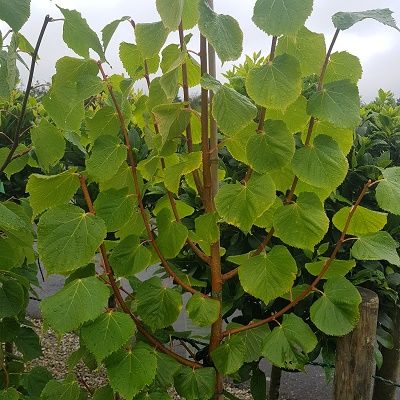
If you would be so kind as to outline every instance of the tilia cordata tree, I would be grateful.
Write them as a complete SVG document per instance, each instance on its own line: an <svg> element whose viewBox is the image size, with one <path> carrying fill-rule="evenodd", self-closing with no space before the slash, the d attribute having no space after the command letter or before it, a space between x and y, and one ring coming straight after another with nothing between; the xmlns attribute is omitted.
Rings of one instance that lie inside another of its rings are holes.
<svg viewBox="0 0 400 400"><path fill-rule="evenodd" d="M386 211L399 214L400 190L400 168L382 169L382 178L355 189L359 198L352 206L343 199L343 207L329 220L323 204L343 181L348 169L347 155L351 147L353 131L359 122L359 96L357 85L363 71L357 58L347 52L334 52L335 41L358 21L371 18L397 29L389 9L337 14L333 16L333 37L327 46L323 35L309 31L304 25L313 10L313 0L256 0L253 23L272 38L271 50L265 52L265 60L229 85L216 80L209 69L208 57L214 49L221 63L238 59L242 53L243 33L234 18L216 13L205 0L156 0L161 21L150 23L135 22L134 15L112 22L103 29L101 41L78 11L59 8L63 18L63 40L78 57L63 57L57 62L51 88L42 101L46 112L39 115L31 134L32 148L42 172L30 175L27 185L32 221L37 223L37 252L48 273L67 275L65 288L40 303L45 323L60 335L73 331L79 334L81 346L69 359L70 375L65 381L49 381L40 398L86 399L87 394L73 378L72 368L81 359L95 366L105 365L109 384L93 393L94 399L170 399L167 391L172 385L184 399L195 400L234 398L224 390L224 377L230 375L239 379L243 365L249 365L254 398L262 398L264 379L260 379L259 360L264 357L278 367L301 370L318 343L316 333L339 336L349 333L357 323L361 298L356 288L344 277L359 260L385 260L390 264L400 266L395 240L382 230L386 222ZM0 203L1 246L27 246L26 204ZM17 292L9 286L13 269L22 265L23 254L18 253L0 277L1 308L1 317L19 314L12 306ZM119 47L120 58L128 76L112 75L106 51L119 24L129 24L133 32ZM229 254L221 243L225 231L253 238L253 249L243 254ZM229 320L243 297L259 304L258 316L244 325ZM204 334L176 331L171 327L183 311ZM230 177L220 153L227 152L243 166L240 173ZM65 161L65 143L73 144L83 160L75 165ZM23 16L23 0L19 0L9 13L0 14L7 23ZM191 108L189 89L201 85L201 111ZM334 248L319 247L329 229L338 238ZM148 84L148 95L137 95L132 86L142 78ZM364 197L375 198L383 212L363 208ZM6 150L3 171L13 158L15 144ZM305 98L302 93L304 79L316 82ZM301 253L312 254L313 263L302 264ZM199 47L190 31L197 27L201 34ZM178 44L166 44L168 37L180 39ZM264 240L256 242L255 232L262 231ZM156 264L146 275L136 275ZM313 276L309 285L303 277Z"/></svg>

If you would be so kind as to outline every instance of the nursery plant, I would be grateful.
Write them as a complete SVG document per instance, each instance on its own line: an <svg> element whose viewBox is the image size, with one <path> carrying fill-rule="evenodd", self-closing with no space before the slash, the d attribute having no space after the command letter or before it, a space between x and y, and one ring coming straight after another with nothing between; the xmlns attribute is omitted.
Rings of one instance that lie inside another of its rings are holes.
<svg viewBox="0 0 400 400"><path fill-rule="evenodd" d="M2 105L11 103L18 80L16 61L23 50L31 54L30 76L16 123L7 128L0 153L2 179L10 179L28 164L37 170L28 177L25 198L11 198L0 203L0 305L0 341L14 343L25 358L14 362L8 346L1 347L1 398L80 399L170 399L169 388L174 387L181 397L191 400L236 398L223 387L226 376L239 380L251 379L253 399L266 399L266 382L258 363L263 357L282 369L301 370L318 347L318 335L343 336L356 326L361 298L356 287L344 276L361 260L384 260L392 266L400 266L396 242L386 230L387 213L400 214L400 168L381 168L378 175L357 188L353 203L342 197L340 209L329 218L323 206L345 179L349 168L347 156L352 146L354 130L360 122L360 102L357 84L363 72L358 58L346 52L334 52L335 41L355 24L369 17L398 30L389 9L334 14L331 42L303 26L313 10L313 0L256 0L253 21L272 40L269 52L225 83L215 78L216 54L221 63L238 60L242 53L243 32L233 17L216 13L206 0L156 0L160 21L143 24L128 15L105 26L100 39L78 11L58 7L63 18L46 17L35 48L18 32L29 17L29 0L0 1L0 16L12 29L2 42L0 96ZM44 323L60 336L70 331L79 334L80 346L68 359L69 376L63 381L53 380L41 370L23 371L23 365L34 347L22 334L34 334L24 314L31 281L25 277L36 259L42 262L48 274L66 275L65 288L40 303ZM25 127L27 113L37 106L30 96L37 57L49 23L62 23L64 41L77 56L58 59L50 90L44 96L32 126ZM79 385L72 371L81 359L92 368L105 367L109 385L95 390L89 382ZM119 53L126 75L111 74L107 51L120 24L129 24L133 34L119 45ZM172 326L183 312L201 331L178 331ZM201 85L201 111L191 109L189 93ZM133 87L140 79L147 83L148 94L139 94ZM16 172L12 167L24 151L28 156ZM367 207L366 197L374 199L379 207ZM72 146L80 155L72 158L66 150ZM336 242L331 246L325 235L336 235ZM26 128L30 137L24 146ZM303 82L310 82L305 92Z"/></svg>

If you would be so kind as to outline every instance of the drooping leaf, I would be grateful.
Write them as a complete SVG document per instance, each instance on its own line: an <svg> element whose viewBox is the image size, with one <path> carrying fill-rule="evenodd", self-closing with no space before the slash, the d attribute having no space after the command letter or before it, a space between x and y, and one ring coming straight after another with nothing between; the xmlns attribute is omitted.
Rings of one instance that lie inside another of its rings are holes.
<svg viewBox="0 0 400 400"><path fill-rule="evenodd" d="M344 30L348 29L357 23L365 19L373 19L385 25L387 25L396 29L399 30L393 17L392 16L393 12L389 9L381 9L369 10L361 12L339 12L333 15L332 20L334 25L337 29Z"/></svg>
<svg viewBox="0 0 400 400"><path fill-rule="evenodd" d="M98 217L88 213L78 207L71 205L66 205L53 208L45 212L40 219L38 226L38 251L49 273L61 273L71 271L89 263L106 235L106 228L104 222Z"/></svg>
<svg viewBox="0 0 400 400"><path fill-rule="evenodd" d="M198 293L195 293L189 300L186 306L186 309L189 317L196 325L201 327L208 326L212 324L218 319L220 310L220 304L217 300L209 298L205 298Z"/></svg>
<svg viewBox="0 0 400 400"><path fill-rule="evenodd" d="M183 29L186 30L192 29L197 23L199 18L200 13L199 12L199 1L201 0L184 0L184 6L182 16Z"/></svg>
<svg viewBox="0 0 400 400"><path fill-rule="evenodd" d="M44 319L54 330L60 334L72 331L78 328L85 322L96 319L104 310L107 304L110 293L106 285L95 277L87 277L89 278L78 279L65 286L65 287L54 295L48 297L41 302L40 307Z"/></svg>
<svg viewBox="0 0 400 400"><path fill-rule="evenodd" d="M42 119L39 125L31 131L32 144L33 144L39 163L44 170L47 171L64 156L65 148L65 141L61 132L53 125L48 122L44 119Z"/></svg>
<svg viewBox="0 0 400 400"><path fill-rule="evenodd" d="M400 258L397 251L398 243L393 239L389 233L385 232L378 232L372 234L359 237L351 249L351 253L353 257L359 260L385 260L394 265L400 266Z"/></svg>
<svg viewBox="0 0 400 400"><path fill-rule="evenodd" d="M328 270L325 274L322 279L329 279L336 278L341 276L345 276L350 270L354 268L356 264L355 260L340 260L336 259L332 261L332 262ZM327 259L322 259L322 260L309 263L305 263L305 267L310 274L317 276L322 270Z"/></svg>
<svg viewBox="0 0 400 400"><path fill-rule="evenodd" d="M94 143L91 155L89 157L86 162L87 173L97 181L107 181L113 177L126 159L127 155L126 147L122 144L118 138L107 135L99 137Z"/></svg>
<svg viewBox="0 0 400 400"><path fill-rule="evenodd" d="M85 392L79 387L78 383L72 380L59 381L57 380L50 380L46 385L41 394L40 399L43 400L51 400L55 399L64 400L86 400L87 396Z"/></svg>
<svg viewBox="0 0 400 400"><path fill-rule="evenodd" d="M182 18L182 16L184 5L184 0L157 0L156 2L157 10L160 15L165 27L171 31L177 30Z"/></svg>
<svg viewBox="0 0 400 400"><path fill-rule="evenodd" d="M320 92L316 92L310 97L307 108L308 113L324 121L327 121L340 128L353 128L358 125L360 118L359 114L360 102L359 94L357 86L349 80L341 80L327 83Z"/></svg>
<svg viewBox="0 0 400 400"><path fill-rule="evenodd" d="M361 302L361 297L357 289L347 280L343 277L329 279L324 285L324 294L311 306L310 313L312 322L323 332L329 335L342 336L350 332L355 326L359 317L359 305Z"/></svg>
<svg viewBox="0 0 400 400"><path fill-rule="evenodd" d="M25 294L23 286L15 279L5 276L0 276L0 318L16 316L20 312L25 305Z"/></svg>
<svg viewBox="0 0 400 400"><path fill-rule="evenodd" d="M376 189L376 198L378 203L381 208L396 215L400 215L400 167L392 167L384 170L383 173L383 181L379 183Z"/></svg>
<svg viewBox="0 0 400 400"><path fill-rule="evenodd" d="M305 27L302 27L298 32L296 36L291 35L280 37L276 50L277 55L285 54L285 53L293 56L299 60L303 78L312 74L320 74L324 61L326 52L325 39L323 34L312 32Z"/></svg>
<svg viewBox="0 0 400 400"><path fill-rule="evenodd" d="M217 223L218 221L218 217L217 213L207 213L200 216L195 219L195 224L196 234L200 237L205 241L211 245L219 240L219 231Z"/></svg>
<svg viewBox="0 0 400 400"><path fill-rule="evenodd" d="M105 26L102 30L102 39L104 50L105 52L115 32L121 23L125 21L129 20L130 17L126 16L123 17L117 20L115 20Z"/></svg>
<svg viewBox="0 0 400 400"><path fill-rule="evenodd" d="M284 111L280 110L266 109L266 119L277 120L283 121L286 125L290 133L294 133L299 132L305 129L310 118L306 111L307 105L307 101L305 97L301 95L295 102L288 106L288 108Z"/></svg>
<svg viewBox="0 0 400 400"><path fill-rule="evenodd" d="M167 38L168 34L168 30L164 26L163 22L159 22L151 23L140 23L136 24L135 30L136 40L137 45L140 50L144 59L149 59L159 54Z"/></svg>
<svg viewBox="0 0 400 400"><path fill-rule="evenodd" d="M185 367L177 374L174 380L175 384L175 388L180 396L181 396L188 400L209 400L214 394L216 378L215 369L208 367L196 369Z"/></svg>
<svg viewBox="0 0 400 400"><path fill-rule="evenodd" d="M102 192L100 192L94 203L94 207L97 215L106 222L107 230L110 232L114 232L122 228L132 216L135 210L137 203L135 195L129 194L127 188L123 189L112 189Z"/></svg>
<svg viewBox="0 0 400 400"><path fill-rule="evenodd" d="M249 232L256 219L274 203L275 199L275 186L271 177L267 174L261 175L254 172L248 183L244 185L237 183L223 186L218 193L215 200L216 204L216 208L221 217L228 223L238 227L245 232Z"/></svg>
<svg viewBox="0 0 400 400"><path fill-rule="evenodd" d="M157 329L167 327L176 321L182 308L182 301L181 294L174 289L168 288L164 286L159 278L154 277L140 284L136 295L137 305L137 311L143 321L153 329Z"/></svg>
<svg viewBox="0 0 400 400"><path fill-rule="evenodd" d="M98 55L104 62L104 51L96 33L90 28L87 22L78 11L65 9L58 6L64 17L63 36L64 41L70 49L79 55L85 58L89 58L89 50L93 49Z"/></svg>
<svg viewBox="0 0 400 400"><path fill-rule="evenodd" d="M151 253L146 247L141 244L138 236L130 235L121 240L113 250L110 257L110 263L114 271L117 276L123 276L127 277L132 276L144 270L149 266L152 259Z"/></svg>
<svg viewBox="0 0 400 400"><path fill-rule="evenodd" d="M137 348L124 353L122 358L115 362L111 363L107 366L107 373L111 386L115 392L117 392L126 399L130 399L141 391L145 387L153 382L156 374L157 362L156 355L145 348Z"/></svg>
<svg viewBox="0 0 400 400"><path fill-rule="evenodd" d="M78 174L72 169L63 172L57 175L48 176L36 174L30 174L26 188L26 192L30 194L29 201L33 211L33 216L37 216L47 209L68 203L74 195L79 187L80 184Z"/></svg>
<svg viewBox="0 0 400 400"><path fill-rule="evenodd" d="M266 120L264 128L264 132L252 135L247 143L246 152L249 165L258 173L265 173L285 166L290 163L295 151L295 144L293 136L288 130L285 124L281 121Z"/></svg>
<svg viewBox="0 0 400 400"><path fill-rule="evenodd" d="M358 206L353 214L347 229L347 233L351 235L360 236L377 232L383 229L387 222L387 214L371 210L361 206ZM343 231L349 214L351 209L350 207L342 207L333 217L332 222L339 231Z"/></svg>
<svg viewBox="0 0 400 400"><path fill-rule="evenodd" d="M222 132L226 134L231 135L245 128L257 115L257 108L250 100L233 89L227 86L219 84L213 86L213 90L215 93L213 100L212 110L213 116ZM203 75L202 81L203 83L205 79Z"/></svg>
<svg viewBox="0 0 400 400"><path fill-rule="evenodd" d="M263 107L280 110L284 110L298 98L301 92L302 85L300 64L297 59L287 53L276 57L273 61L259 67L255 67L249 71L246 81L246 88L250 98Z"/></svg>
<svg viewBox="0 0 400 400"><path fill-rule="evenodd" d="M243 365L244 361L245 353L245 348L244 344L242 340L239 336L235 335L227 339L214 350L212 351L211 356L218 371L226 375L232 374L239 370L239 368Z"/></svg>
<svg viewBox="0 0 400 400"><path fill-rule="evenodd" d="M307 19L311 14L313 7L313 0L305 0L300 2L297 0L257 0L254 9L253 22L262 30L268 34L274 36L289 35L294 36L303 25Z"/></svg>
<svg viewBox="0 0 400 400"><path fill-rule="evenodd" d="M184 245L188 236L188 230L182 223L176 222L171 221L172 214L168 209L164 209L158 213L157 218L157 224L159 232L157 239L157 242L159 246L161 251L166 258L172 258L176 257Z"/></svg>
<svg viewBox="0 0 400 400"><path fill-rule="evenodd" d="M103 135L117 136L120 128L120 123L113 107L109 106L105 106L97 111L95 115L91 119L87 119L86 124L88 131L88 135L92 143L94 143L96 139Z"/></svg>
<svg viewBox="0 0 400 400"><path fill-rule="evenodd" d="M201 33L209 42L215 50L218 56L223 63L227 61L233 61L237 59L241 56L243 49L243 34L237 21L230 16L216 13L210 8L206 0L200 0L199 5L200 15L198 23L199 29Z"/></svg>
<svg viewBox="0 0 400 400"><path fill-rule="evenodd" d="M22 354L25 362L33 360L42 356L43 355L41 346L38 335L36 333L32 328L26 327L20 327L17 335L14 341L18 351Z"/></svg>
<svg viewBox="0 0 400 400"><path fill-rule="evenodd" d="M329 224L329 220L325 213L323 205L315 193L307 192L302 192L298 197L296 203L283 206L276 210L273 217L273 224L276 236L281 239L284 243L297 248L313 250L314 246L321 241L328 230Z"/></svg>
<svg viewBox="0 0 400 400"><path fill-rule="evenodd" d="M240 264L239 269L239 278L242 286L246 292L262 300L266 303L287 292L293 285L297 272L297 267L295 261L285 246L274 246L270 252L265 255L260 255L249 258Z"/></svg>
<svg viewBox="0 0 400 400"><path fill-rule="evenodd" d="M21 380L21 386L27 391L28 395L34 398L40 398L40 395L48 382L52 379L52 374L44 367L39 366L32 368L29 372L24 374Z"/></svg>
<svg viewBox="0 0 400 400"><path fill-rule="evenodd" d="M179 156L179 161L175 164L166 167L164 171L165 176L164 183L167 189L173 193L178 193L180 181L181 177L190 173L199 168L201 164L201 152L191 152L193 153L184 154Z"/></svg>
<svg viewBox="0 0 400 400"><path fill-rule="evenodd" d="M347 79L356 84L361 79L363 70L359 58L347 52L343 51L344 52L336 52L331 55L324 80L325 83L337 81Z"/></svg>
<svg viewBox="0 0 400 400"><path fill-rule="evenodd" d="M295 153L292 162L293 172L304 182L310 185L318 187L325 188L332 190L339 186L345 178L348 170L348 162L335 140L328 136L324 135L318 135L314 140L312 145L301 147Z"/></svg>
<svg viewBox="0 0 400 400"><path fill-rule="evenodd" d="M4 21L15 31L19 31L28 19L30 15L30 0L14 0L12 3L7 0L0 0L0 19Z"/></svg>
<svg viewBox="0 0 400 400"><path fill-rule="evenodd" d="M130 317L126 314L121 312L117 312L110 310L100 316L94 321L84 325L81 329L81 336L85 345L91 353L93 353L99 365L102 360L114 352L118 350L134 335L136 328L134 323Z"/></svg>
<svg viewBox="0 0 400 400"><path fill-rule="evenodd" d="M283 316L283 320L281 324L273 329L271 333L266 338L263 351L264 356L273 364L279 367L292 370L298 369L303 370L308 360L308 353L314 350L318 342L316 336L308 325L299 317L292 313Z"/></svg>

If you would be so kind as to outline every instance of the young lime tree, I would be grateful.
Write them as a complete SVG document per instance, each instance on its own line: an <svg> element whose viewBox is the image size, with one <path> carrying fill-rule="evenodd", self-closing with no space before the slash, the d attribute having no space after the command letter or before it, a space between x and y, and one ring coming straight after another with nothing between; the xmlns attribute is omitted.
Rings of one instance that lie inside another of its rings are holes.
<svg viewBox="0 0 400 400"><path fill-rule="evenodd" d="M368 17L397 29L389 9L334 14L335 35L327 47L324 36L310 31L303 25L312 12L313 0L256 0L252 22L273 39L269 54L226 84L215 78L215 52L222 63L241 57L243 34L236 19L216 13L206 0L156 0L161 21L142 24L127 16L106 25L100 39L79 12L59 7L63 22L63 40L77 56L58 59L51 86L30 135L31 165L38 170L27 179L27 198L0 203L1 247L16 250L0 258L1 322L23 320L26 293L16 275L34 261L33 250L49 273L67 276L64 289L41 302L42 319L59 335L74 331L80 336L80 349L69 357L70 375L63 381L35 382L32 374L14 373L6 354L1 356L2 382L7 397L83 399L168 399L171 386L187 400L235 398L224 388L224 378L250 379L254 399L265 399L265 379L257 364L264 357L280 368L302 370L318 343L318 332L333 336L348 334L357 323L361 298L356 288L344 277L359 260L384 260L391 265L400 266L395 240L384 229L387 211L398 215L400 168L382 169L380 179L366 181L353 205L345 204L329 219L323 204L342 183L349 169L346 156L351 148L354 128L358 125L360 100L357 85L362 72L358 58L346 52L333 52L338 35ZM1 99L8 102L17 81L9 66L20 30L29 15L29 0L19 0L14 4L1 4L0 18L9 24L14 33L1 61L2 86ZM32 60L31 73L17 126L12 128L1 151L1 172L6 172L18 154L37 53L50 17L46 17ZM109 75L108 47L119 24L130 24L133 36L119 45L119 56L128 76ZM94 367L105 366L109 384L94 391L89 382L83 389L74 378L73 367L81 360ZM182 312L205 333L176 331L173 326ZM190 89L201 85L201 113L190 107ZM236 235L252 245L244 251L231 251L228 244ZM149 94L135 94L133 85L144 78ZM382 211L375 211L364 206L365 197L375 200ZM233 175L224 155L228 152L239 167ZM337 236L335 246L320 246L327 234ZM200 31L200 50L195 46L192 29ZM258 305L258 312L245 313L247 302ZM229 317L237 310L244 315L241 324ZM79 157L67 157L66 146L73 146ZM303 81L313 82L304 97ZM166 44L171 33L180 43ZM303 254L313 259L305 265ZM184 346L184 354L173 344ZM1 340L13 342L14 336Z"/></svg>

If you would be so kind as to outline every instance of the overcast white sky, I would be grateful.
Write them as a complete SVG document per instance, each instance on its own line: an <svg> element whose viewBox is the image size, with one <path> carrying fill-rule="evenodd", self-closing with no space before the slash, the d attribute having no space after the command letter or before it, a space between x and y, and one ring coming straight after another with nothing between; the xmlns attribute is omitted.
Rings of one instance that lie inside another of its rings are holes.
<svg viewBox="0 0 400 400"><path fill-rule="evenodd" d="M360 89L364 100L372 99L380 87L393 91L400 98L400 32L371 20L366 20L346 31L342 32L336 46L336 50L346 50L360 57L364 71ZM23 27L22 32L34 43L45 15L49 14L56 19L62 16L54 4L80 11L95 31L99 33L105 25L115 19L128 15L138 22L152 22L160 19L156 11L155 0L32 0L32 14L28 23ZM327 34L327 41L331 39L334 30L331 20L331 15L338 11L359 11L376 8L389 8L393 11L396 20L400 26L400 0L315 0L313 13L306 24L310 30ZM267 55L271 40L251 22L254 0L214 0L216 12L229 14L237 19L244 33L244 54L251 54L255 51L263 50ZM56 22L49 25L40 54L41 59L37 68L35 80L48 81L53 73L56 60L66 54L74 55L62 42L62 22ZM121 41L133 42L132 30L128 23L121 25L109 47L107 57L116 72L123 72L118 58L118 46ZM190 45L194 50L198 50L198 42L193 40ZM171 33L169 42L177 42L176 37ZM0 23L0 29L4 32L5 26ZM227 64L224 69L231 66Z"/></svg>

